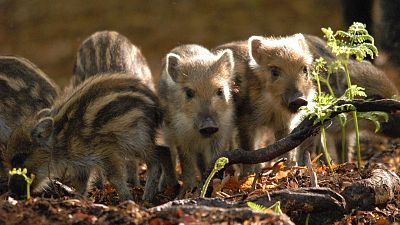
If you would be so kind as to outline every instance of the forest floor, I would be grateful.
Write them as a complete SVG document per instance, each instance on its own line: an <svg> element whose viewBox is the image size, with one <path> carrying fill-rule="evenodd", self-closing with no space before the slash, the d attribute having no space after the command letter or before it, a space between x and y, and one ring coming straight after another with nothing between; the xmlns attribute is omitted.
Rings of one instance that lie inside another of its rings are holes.
<svg viewBox="0 0 400 225"><path fill-rule="evenodd" d="M132 192L134 196L134 201L127 201L120 203L114 189L108 183L102 189L94 188L90 193L88 198L84 199L59 191L52 191L53 195L46 194L38 195L34 194L30 200L17 200L9 195L4 183L0 204L0 224L153 224L212 224L207 216L217 216L195 213L188 214L178 210L177 213L161 217L152 213L151 208L172 200L168 194L158 194L154 203L141 202L142 187L132 187ZM219 197L231 201L242 201L252 197L279 190L311 186L310 179L306 167L297 167L285 168L284 163L276 163L272 166L265 167L258 179L254 182L254 176L249 176L240 180L234 176L225 177L222 182L214 182L214 197ZM354 163L335 164L333 174L326 166L316 163L319 159L314 157L313 166L316 173L319 187L329 187L334 191L341 193L345 187L357 181L362 179L362 174ZM400 223L400 196L397 192L395 200L368 211L354 210L334 224L374 224L383 225ZM386 143L377 143L369 144L363 143L362 148L364 165L368 163L382 163L390 170L400 176L400 140L391 140ZM231 218L220 218L218 224L283 224L271 219L262 219L257 218L245 219ZM141 166L141 183L145 184L145 166Z"/></svg>

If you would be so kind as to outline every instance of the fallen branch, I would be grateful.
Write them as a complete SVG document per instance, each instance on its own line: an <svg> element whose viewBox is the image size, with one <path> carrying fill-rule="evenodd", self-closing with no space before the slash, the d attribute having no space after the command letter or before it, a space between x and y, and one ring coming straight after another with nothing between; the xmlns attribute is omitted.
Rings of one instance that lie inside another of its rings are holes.
<svg viewBox="0 0 400 225"><path fill-rule="evenodd" d="M255 223L260 224L266 224L295 225L286 214L278 215L270 211L255 211L249 208L229 208L210 206L206 204L196 204L196 200L192 200L186 204L181 205L179 204L170 204L166 207L160 208L158 207L150 209L151 218L148 221L152 224L251 224ZM187 204L192 202L194 204Z"/></svg>
<svg viewBox="0 0 400 225"><path fill-rule="evenodd" d="M356 182L353 184L345 188L342 194L346 200L347 206L347 211L351 211L353 209L370 210L377 206L383 205L393 200L400 192L400 179L395 173L390 171L386 169L385 170L383 166L379 166L383 168L374 168L367 170L367 178Z"/></svg>
<svg viewBox="0 0 400 225"><path fill-rule="evenodd" d="M177 200L149 209L150 213L156 217L167 218L171 219L171 215L179 215L180 211L182 215L189 215L198 218L202 215L208 218L213 218L211 223L228 222L227 219L232 218L229 222L235 221L238 222L238 218L251 218L251 216L259 216L264 219L267 218L265 214L256 214L249 209L247 203L251 202L265 207L269 207L280 200L281 209L295 224L304 224L308 215L310 224L332 224L336 221L340 220L345 214L351 212L355 209L369 210L387 203L394 200L399 193L400 189L400 178L394 173L381 166L379 168L375 167L371 169L367 169L365 173L367 178L356 182L348 187L340 194L328 188L308 188L288 189L270 192L262 195L237 202L232 202L226 199L214 198L201 198ZM219 220L216 218L224 218L224 220Z"/></svg>
<svg viewBox="0 0 400 225"><path fill-rule="evenodd" d="M306 117L288 136L264 148L253 151L247 151L242 149L230 150L221 152L217 157L213 159L211 164L207 171L204 171L202 183L200 183L200 187L204 186L205 179L212 170L214 164L219 157L225 157L229 159L229 163L225 168L230 165L242 163L243 164L255 164L267 162L290 151L298 146L309 137L318 133L321 124L313 124L312 120ZM400 101L386 99L381 100L368 101L360 100L347 101L341 100L337 102L336 106L339 106L347 104L352 104L358 112L381 111L391 113L400 110ZM331 113L330 118L325 120L325 123L339 114L345 112L351 111L349 108L348 111L335 112ZM198 190L196 194L200 194Z"/></svg>
<svg viewBox="0 0 400 225"><path fill-rule="evenodd" d="M299 188L299 189L274 191L257 197L238 202L231 202L217 198L203 198L179 200L172 201L160 206L150 209L150 213L154 213L158 216L163 215L168 215L168 213L175 213L180 210L192 214L199 210L206 214L214 212L219 213L222 218L227 218L231 217L240 218L245 215L244 219L251 215L255 213L247 207L247 202L251 202L269 207L279 200L281 203L282 211L290 216L291 219L295 219L295 224L303 224L307 215L310 213L312 224L330 224L344 216L345 202L342 196L328 188Z"/></svg>
<svg viewBox="0 0 400 225"><path fill-rule="evenodd" d="M307 216L309 214L311 218L311 224L331 224L343 217L346 205L344 198L339 194L328 188L300 188L296 189L292 189L270 192L269 195L263 195L248 199L245 201L249 201L264 205L268 207L278 201L281 202L282 211L286 213L296 224L304 224ZM244 202L238 204L239 207L244 206Z"/></svg>

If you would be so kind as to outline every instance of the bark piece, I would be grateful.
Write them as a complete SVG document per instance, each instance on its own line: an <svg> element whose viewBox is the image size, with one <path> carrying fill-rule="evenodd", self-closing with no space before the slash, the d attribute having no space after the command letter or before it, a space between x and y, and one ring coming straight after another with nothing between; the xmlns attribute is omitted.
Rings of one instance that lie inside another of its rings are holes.
<svg viewBox="0 0 400 225"><path fill-rule="evenodd" d="M195 200L188 200L190 201L180 200L181 204L178 203L174 204L168 204L168 206L158 207L150 209L151 214L153 218L162 223L161 219L167 221L172 224L242 224L250 222L260 224L295 225L286 214L279 215L269 212L255 211L249 208L232 208L216 207L212 202L214 200L208 201L211 206L207 206L204 201L200 201L204 204L200 204ZM149 219L150 223L153 219Z"/></svg>
<svg viewBox="0 0 400 225"><path fill-rule="evenodd" d="M230 218L231 215L247 218L251 215L260 216L247 207L247 202L253 202L268 207L279 201L281 202L281 210L285 213L297 224L304 224L308 214L310 214L310 224L331 224L339 219L343 217L345 209L345 200L341 195L328 188L299 188L299 189L275 191L273 192L238 202L231 202L217 198L201 198L180 200L172 201L160 206L150 209L150 212L156 215L166 215L179 209L183 210L186 213L192 213L196 210L207 210L202 212L216 211L222 216L224 213L226 218Z"/></svg>
<svg viewBox="0 0 400 225"><path fill-rule="evenodd" d="M345 188L342 194L346 200L347 206L347 210L349 211L353 209L370 210L377 206L383 205L393 200L400 192L400 179L395 173L385 169L381 168L375 168L367 170L367 178L356 182L353 184Z"/></svg>

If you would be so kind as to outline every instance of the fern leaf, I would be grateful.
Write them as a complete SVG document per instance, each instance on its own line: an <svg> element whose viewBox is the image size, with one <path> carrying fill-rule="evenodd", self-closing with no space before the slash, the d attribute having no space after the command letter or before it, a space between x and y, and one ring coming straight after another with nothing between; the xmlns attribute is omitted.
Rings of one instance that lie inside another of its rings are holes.
<svg viewBox="0 0 400 225"><path fill-rule="evenodd" d="M381 122L387 122L389 119L389 117L387 113L385 112L376 111L372 111L370 112L359 112L357 113L357 117L365 119L370 121L374 123L375 125L375 132L377 132L380 130L381 126Z"/></svg>
<svg viewBox="0 0 400 225"><path fill-rule="evenodd" d="M252 202L248 201L250 202L247 202L248 207L255 211L262 212L263 212L268 209L268 208L262 205Z"/></svg>

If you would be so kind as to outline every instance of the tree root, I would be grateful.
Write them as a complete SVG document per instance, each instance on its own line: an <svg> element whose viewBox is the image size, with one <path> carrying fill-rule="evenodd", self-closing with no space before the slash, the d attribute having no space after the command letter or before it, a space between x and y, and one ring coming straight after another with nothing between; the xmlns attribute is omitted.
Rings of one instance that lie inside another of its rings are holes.
<svg viewBox="0 0 400 225"><path fill-rule="evenodd" d="M349 186L345 188L342 194L346 200L347 206L347 211L350 211L354 209L370 210L377 206L381 206L386 204L394 199L396 195L399 196L400 190L400 179L395 173L385 169L379 163L375 168L367 169L366 178L362 180L356 182Z"/></svg>

